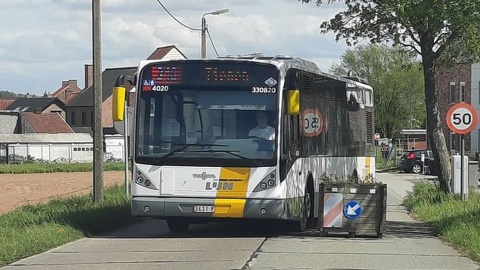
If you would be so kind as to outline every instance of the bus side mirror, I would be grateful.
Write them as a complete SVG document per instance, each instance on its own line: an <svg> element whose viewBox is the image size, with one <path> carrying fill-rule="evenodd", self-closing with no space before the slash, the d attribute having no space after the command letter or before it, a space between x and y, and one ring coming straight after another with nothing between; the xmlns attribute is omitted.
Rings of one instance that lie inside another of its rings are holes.
<svg viewBox="0 0 480 270"><path fill-rule="evenodd" d="M300 93L298 89L294 90L288 90L287 111L288 114L291 115L298 115L300 112Z"/></svg>
<svg viewBox="0 0 480 270"><path fill-rule="evenodd" d="M124 119L124 111L126 99L125 100L126 94L126 88L122 86L118 86L113 88L113 92L112 111L112 115L113 121L123 121Z"/></svg>
<svg viewBox="0 0 480 270"><path fill-rule="evenodd" d="M350 111L356 111L360 110L360 105L357 100L356 97L352 94L350 94L349 100L347 102L347 109Z"/></svg>

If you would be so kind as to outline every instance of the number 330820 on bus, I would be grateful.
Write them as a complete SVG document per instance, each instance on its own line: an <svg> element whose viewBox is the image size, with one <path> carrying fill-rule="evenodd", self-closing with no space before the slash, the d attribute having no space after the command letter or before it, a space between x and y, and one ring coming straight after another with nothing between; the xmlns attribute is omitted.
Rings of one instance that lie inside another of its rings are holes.
<svg viewBox="0 0 480 270"><path fill-rule="evenodd" d="M252 93L276 93L276 88L274 87L252 87Z"/></svg>

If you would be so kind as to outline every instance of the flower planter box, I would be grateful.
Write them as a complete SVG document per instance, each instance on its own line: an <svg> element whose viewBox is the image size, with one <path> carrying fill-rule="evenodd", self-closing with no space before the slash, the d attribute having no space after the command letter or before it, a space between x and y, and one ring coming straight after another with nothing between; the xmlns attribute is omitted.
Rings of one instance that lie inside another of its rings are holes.
<svg viewBox="0 0 480 270"><path fill-rule="evenodd" d="M348 233L349 238L358 235L373 235L382 238L386 221L387 188L386 184L364 184L342 183L322 183L320 186L320 196L319 219L318 228L322 236L332 233Z"/></svg>

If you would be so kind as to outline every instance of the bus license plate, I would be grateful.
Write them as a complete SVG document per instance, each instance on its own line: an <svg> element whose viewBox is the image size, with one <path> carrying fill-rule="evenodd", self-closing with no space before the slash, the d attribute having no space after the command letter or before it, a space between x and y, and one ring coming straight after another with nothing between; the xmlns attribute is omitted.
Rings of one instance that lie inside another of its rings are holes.
<svg viewBox="0 0 480 270"><path fill-rule="evenodd" d="M196 205L198 206L194 206L193 211L196 213L213 213L215 210L215 206L204 206Z"/></svg>

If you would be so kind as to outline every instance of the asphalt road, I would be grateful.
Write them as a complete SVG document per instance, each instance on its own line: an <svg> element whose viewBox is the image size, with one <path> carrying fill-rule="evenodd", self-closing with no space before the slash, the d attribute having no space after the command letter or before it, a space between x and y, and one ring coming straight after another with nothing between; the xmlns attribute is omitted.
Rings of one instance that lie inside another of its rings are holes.
<svg viewBox="0 0 480 270"><path fill-rule="evenodd" d="M402 199L413 186L414 181L431 181L422 176L406 174L377 173L377 179L388 185L387 227L383 238L348 238L344 236L321 237L314 231L299 235L285 233L274 224L264 224L243 222L235 223L219 223L200 225L194 225L188 233L179 235L170 233L166 227L165 222L157 220L143 220L127 228L92 238L86 238L29 258L24 259L1 269L5 270L44 269L101 270L118 269L173 269L177 270L190 269L338 269L480 269L479 265L461 255L436 237L428 226L411 218L401 204Z"/></svg>

